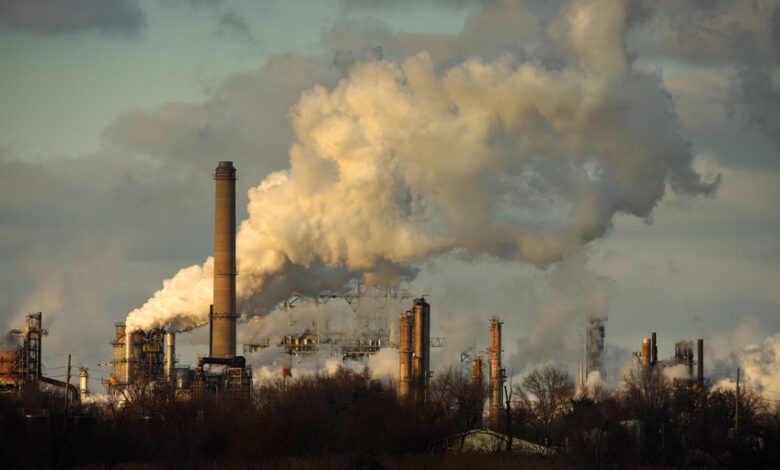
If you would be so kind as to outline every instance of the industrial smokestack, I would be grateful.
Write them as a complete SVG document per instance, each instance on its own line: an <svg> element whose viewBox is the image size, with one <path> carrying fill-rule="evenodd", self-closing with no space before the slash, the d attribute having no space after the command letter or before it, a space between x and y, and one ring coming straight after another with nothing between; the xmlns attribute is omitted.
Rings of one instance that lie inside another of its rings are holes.
<svg viewBox="0 0 780 470"><path fill-rule="evenodd" d="M165 360L165 369L166 377L169 381L173 381L174 377L175 359L175 335L172 331L168 331L165 336L165 345L166 349Z"/></svg>
<svg viewBox="0 0 780 470"><path fill-rule="evenodd" d="M497 430L499 426L499 414L502 407L503 392L504 372L501 366L501 353L502 349L501 342L501 328L502 322L495 316L490 319L490 333L491 345L489 350L490 358L490 422L492 429Z"/></svg>
<svg viewBox="0 0 780 470"><path fill-rule="evenodd" d="M412 382L412 374L413 332L413 323L414 317L408 312L400 315L399 322L399 350L400 358L399 362L400 366L399 377L399 396L402 401L408 403L412 396L413 387Z"/></svg>
<svg viewBox="0 0 780 470"><path fill-rule="evenodd" d="M657 343L656 332L652 332L651 337L651 361L650 363L651 367L655 367L657 363Z"/></svg>
<svg viewBox="0 0 780 470"><path fill-rule="evenodd" d="M643 338L642 345L642 369L644 373L648 373L650 369L651 365L651 338Z"/></svg>
<svg viewBox="0 0 780 470"><path fill-rule="evenodd" d="M216 184L215 213L213 308L210 317L211 330L210 335L210 351L209 356L215 358L231 358L235 356L236 348L236 241L235 194L236 171L231 161L220 161L214 173Z"/></svg>
<svg viewBox="0 0 780 470"><path fill-rule="evenodd" d="M414 329L413 333L414 339L413 369L415 402L419 405L424 404L427 398L428 383L430 368L430 305L426 302L424 298L414 299L413 313L414 311Z"/></svg>
<svg viewBox="0 0 780 470"><path fill-rule="evenodd" d="M133 343L132 338L132 334L129 329L125 326L125 383L130 385L133 374L132 361L132 347Z"/></svg>
<svg viewBox="0 0 780 470"><path fill-rule="evenodd" d="M481 428L482 422L482 416L484 396L484 361L482 355L476 355L473 359L472 378L472 387L475 399L475 421Z"/></svg>
<svg viewBox="0 0 780 470"><path fill-rule="evenodd" d="M700 391L703 391L703 379L704 381L703 372L703 339L698 339L697 342L697 384Z"/></svg>
<svg viewBox="0 0 780 470"><path fill-rule="evenodd" d="M87 397L89 393L88 386L88 368L83 366L79 368L80 372L80 400L83 402Z"/></svg>

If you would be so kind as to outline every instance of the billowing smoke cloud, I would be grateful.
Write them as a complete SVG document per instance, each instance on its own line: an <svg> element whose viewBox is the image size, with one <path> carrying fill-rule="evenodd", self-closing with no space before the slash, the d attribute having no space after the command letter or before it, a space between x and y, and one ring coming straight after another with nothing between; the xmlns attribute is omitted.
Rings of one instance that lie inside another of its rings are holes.
<svg viewBox="0 0 780 470"><path fill-rule="evenodd" d="M712 194L718 183L706 183L692 168L691 145L678 133L672 100L658 76L633 69L624 51L622 38L625 15L621 2L593 1L571 9L562 30L561 62L506 56L489 62L475 57L443 69L436 66L427 52L420 52L399 63L379 60L352 65L347 76L332 88L317 86L303 93L288 115L297 140L290 149L290 169L273 173L249 192L248 217L238 231L238 293L244 313L266 311L300 285L313 289L392 266L401 269L445 252L467 259L484 256L523 260L544 268L606 233L616 212L648 219L668 184L682 194ZM127 317L132 328L171 324L182 329L206 323L211 288L209 263L179 271L152 299ZM270 285L286 285L289 289L269 290ZM588 47L576 47L587 35ZM596 35L594 18L601 18Z"/></svg>
<svg viewBox="0 0 780 470"><path fill-rule="evenodd" d="M762 342L745 347L738 352L732 354L728 361L718 364L722 374L718 379L715 386L722 387L735 387L735 381L736 367L740 368L742 382L766 393L767 397L774 400L780 390L780 355L780 334L776 333L765 338Z"/></svg>
<svg viewBox="0 0 780 470"><path fill-rule="evenodd" d="M282 369L286 366L290 368L293 378L306 375L312 375L320 372L333 373L340 367L345 367L351 370L358 371L368 367L371 371L373 377L387 382L391 381L397 373L399 365L397 352L388 348L384 348L374 355L360 360L343 360L341 355L337 348L325 345L321 345L320 349L314 354L306 356L290 356L284 348L275 346L246 354L247 363L253 367L253 381L257 384L276 379L282 379Z"/></svg>

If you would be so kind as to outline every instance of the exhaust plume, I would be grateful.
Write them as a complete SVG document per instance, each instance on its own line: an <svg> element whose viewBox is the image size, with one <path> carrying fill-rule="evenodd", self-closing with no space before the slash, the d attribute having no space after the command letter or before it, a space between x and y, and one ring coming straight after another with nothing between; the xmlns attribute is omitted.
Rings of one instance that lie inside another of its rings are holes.
<svg viewBox="0 0 780 470"><path fill-rule="evenodd" d="M466 260L484 256L527 261L544 268L606 233L616 212L648 219L667 186L682 194L713 194L719 181L705 182L692 168L691 146L679 132L672 100L659 75L635 70L624 53L622 35L625 15L619 12L604 16L616 24L603 30L586 49L575 47L601 9L622 9L620 2L593 1L572 12L567 21L571 36L562 41L560 62L508 56L490 62L474 58L441 70L424 51L400 63L383 60L351 64L347 76L331 89L319 86L304 92L288 114L296 139L289 152L290 169L270 174L249 192L248 219L241 223L237 236L239 310L247 314L264 312L294 291L303 293L342 286L347 280L364 274L392 285L401 276L414 277L414 264L449 251ZM193 266L176 273L145 305L131 312L127 320L129 328L147 328L169 324L179 331L207 323L214 263L210 257L202 267Z"/></svg>

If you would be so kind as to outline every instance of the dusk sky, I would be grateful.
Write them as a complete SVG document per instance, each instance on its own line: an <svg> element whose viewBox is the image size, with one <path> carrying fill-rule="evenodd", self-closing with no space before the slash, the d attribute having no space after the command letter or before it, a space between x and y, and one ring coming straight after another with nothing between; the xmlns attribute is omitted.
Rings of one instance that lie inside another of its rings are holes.
<svg viewBox="0 0 780 470"><path fill-rule="evenodd" d="M675 340L704 338L705 372L717 383L742 366L748 381L780 399L780 1L689 0L483 1L408 1L0 0L0 328L21 328L26 312L44 312L44 364L55 377L69 352L97 378L107 376L114 325L136 310L140 322L170 321L184 329L201 324L208 307L209 256L213 255L213 170L219 160L232 160L238 170L239 241L239 294L244 314L265 314L290 292L316 291L360 274L426 295L432 306L433 335L448 338L449 347L434 358L433 369L457 360L459 350L474 341L484 349L490 315L504 319L506 369L515 375L548 363L576 373L586 316L606 315L609 377L615 384L644 338L657 331L661 358L671 357ZM207 337L202 328L179 336L184 351L200 352L205 352ZM239 323L239 342L253 340L246 326ZM174 275L155 303L145 305Z"/></svg>

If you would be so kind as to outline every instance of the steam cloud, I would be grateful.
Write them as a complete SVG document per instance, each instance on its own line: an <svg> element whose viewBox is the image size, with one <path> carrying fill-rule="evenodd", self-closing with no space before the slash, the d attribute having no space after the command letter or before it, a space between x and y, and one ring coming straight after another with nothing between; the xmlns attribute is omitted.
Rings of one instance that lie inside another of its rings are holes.
<svg viewBox="0 0 780 470"><path fill-rule="evenodd" d="M691 167L693 156L688 142L678 131L672 100L658 75L635 69L625 53L622 37L626 16L622 2L592 1L570 9L557 40L559 59L506 56L488 62L475 57L440 70L426 51L399 62L372 60L351 64L347 76L331 89L319 86L304 92L288 114L297 140L290 149L290 169L272 174L249 192L249 218L242 223L237 236L238 294L242 312L260 313L295 291L304 293L342 285L347 279L367 273L389 284L416 273L410 266L448 251L468 260L482 256L524 260L543 268L606 233L616 212L648 218L668 185L680 194L712 194L719 181L705 182ZM182 269L126 320L130 329L169 325L181 331L206 323L211 295L212 258L202 265Z"/></svg>

